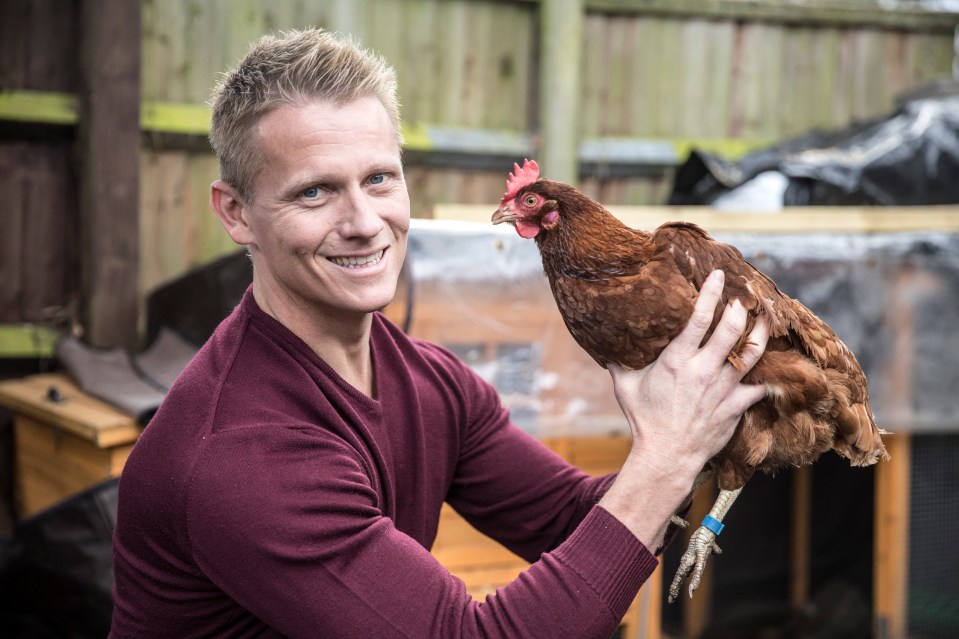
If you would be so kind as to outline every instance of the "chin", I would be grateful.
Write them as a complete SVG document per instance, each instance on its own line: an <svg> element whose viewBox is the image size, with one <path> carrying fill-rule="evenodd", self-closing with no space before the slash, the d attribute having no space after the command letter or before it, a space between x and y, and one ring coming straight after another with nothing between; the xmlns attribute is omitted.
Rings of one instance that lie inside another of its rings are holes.
<svg viewBox="0 0 959 639"><path fill-rule="evenodd" d="M362 300L357 300L357 309L365 313L369 313L381 310L391 303L395 296L396 287L394 286L388 291L378 294L367 296Z"/></svg>

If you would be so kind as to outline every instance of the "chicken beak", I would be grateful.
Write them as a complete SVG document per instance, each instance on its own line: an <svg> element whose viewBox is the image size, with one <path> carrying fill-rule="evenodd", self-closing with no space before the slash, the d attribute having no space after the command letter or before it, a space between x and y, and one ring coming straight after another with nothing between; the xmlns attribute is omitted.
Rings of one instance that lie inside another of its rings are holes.
<svg viewBox="0 0 959 639"><path fill-rule="evenodd" d="M515 222L517 216L511 212L508 205L501 207L494 212L491 219L492 224L511 223Z"/></svg>

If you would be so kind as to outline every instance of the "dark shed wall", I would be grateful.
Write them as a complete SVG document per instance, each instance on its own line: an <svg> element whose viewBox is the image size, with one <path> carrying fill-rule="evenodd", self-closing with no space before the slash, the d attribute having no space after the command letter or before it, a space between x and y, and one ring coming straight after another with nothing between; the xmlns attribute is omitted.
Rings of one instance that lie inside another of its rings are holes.
<svg viewBox="0 0 959 639"><path fill-rule="evenodd" d="M52 315L62 315L75 296L78 286L78 203L72 127L52 127L5 121L0 128L0 215L0 323L31 322L45 324ZM61 0L4 0L0 5L0 90L30 90L74 94L78 86L78 2Z"/></svg>

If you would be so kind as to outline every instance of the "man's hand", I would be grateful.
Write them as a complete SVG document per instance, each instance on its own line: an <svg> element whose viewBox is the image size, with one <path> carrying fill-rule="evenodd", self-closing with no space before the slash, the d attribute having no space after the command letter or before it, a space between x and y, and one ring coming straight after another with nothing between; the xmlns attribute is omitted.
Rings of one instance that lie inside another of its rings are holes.
<svg viewBox="0 0 959 639"><path fill-rule="evenodd" d="M712 321L714 309L721 298L724 280L722 272L716 270L704 283L687 326L663 351L656 361L642 370L630 371L610 365L615 394L633 433L633 448L620 475L600 504L626 523L649 548L653 548L669 517L687 496L696 475L710 458L720 451L732 435L743 412L765 395L764 387L740 383L743 377L761 357L768 338L768 330L765 322L757 322L748 339L748 345L742 354L746 369L739 372L725 359L740 340L746 327L747 312L737 301L728 306L707 343L700 347Z"/></svg>

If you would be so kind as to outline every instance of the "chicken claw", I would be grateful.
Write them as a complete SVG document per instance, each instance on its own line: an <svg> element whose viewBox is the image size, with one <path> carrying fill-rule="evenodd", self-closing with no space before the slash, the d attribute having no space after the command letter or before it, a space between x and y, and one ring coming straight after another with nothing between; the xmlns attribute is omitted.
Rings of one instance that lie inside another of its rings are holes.
<svg viewBox="0 0 959 639"><path fill-rule="evenodd" d="M693 533L686 551L681 559L679 567L670 587L668 600L671 604L679 595L680 587L691 571L689 586L689 596L692 597L694 592L699 586L708 558L713 553L721 555L722 551L716 542L716 534L703 525Z"/></svg>
<svg viewBox="0 0 959 639"><path fill-rule="evenodd" d="M723 528L722 520L743 489L741 487L733 490L721 490L709 514L703 519L702 526L693 533L686 551L681 559L680 565L670 587L668 600L671 604L679 595L679 590L683 582L692 570L689 587L690 598L699 585L708 559L711 554L721 554L721 550L716 543L716 538Z"/></svg>

